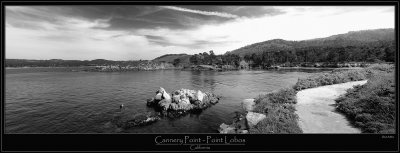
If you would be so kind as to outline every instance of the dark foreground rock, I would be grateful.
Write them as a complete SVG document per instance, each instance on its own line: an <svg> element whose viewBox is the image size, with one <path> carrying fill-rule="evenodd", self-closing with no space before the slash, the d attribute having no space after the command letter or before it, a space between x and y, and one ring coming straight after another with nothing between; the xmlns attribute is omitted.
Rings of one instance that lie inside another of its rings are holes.
<svg viewBox="0 0 400 153"><path fill-rule="evenodd" d="M217 130L221 133L228 134L244 134L248 133L248 129L249 129L247 121L243 114L239 113L240 112L236 112L235 111L236 115L233 120L232 124L228 125L224 123L221 124L219 129Z"/></svg>
<svg viewBox="0 0 400 153"><path fill-rule="evenodd" d="M144 126L151 124L160 120L159 114L150 112L146 112L148 113L140 114L136 115L131 118L132 119L122 120L118 119L118 120L116 123L117 127L125 129L128 129L133 127Z"/></svg>
<svg viewBox="0 0 400 153"><path fill-rule="evenodd" d="M172 117L177 117L191 112L193 113L200 112L205 109L219 102L219 96L209 92L204 92L197 90L182 89L174 91L171 95L166 92L164 88L160 87L160 88L156 93L155 97L147 100L147 106L155 108L157 112L158 110L162 115Z"/></svg>

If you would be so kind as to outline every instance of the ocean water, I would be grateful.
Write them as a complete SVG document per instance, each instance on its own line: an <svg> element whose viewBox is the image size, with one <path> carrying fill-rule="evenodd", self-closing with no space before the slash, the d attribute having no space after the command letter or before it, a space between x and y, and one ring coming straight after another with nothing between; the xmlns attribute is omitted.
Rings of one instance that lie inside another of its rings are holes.
<svg viewBox="0 0 400 153"><path fill-rule="evenodd" d="M261 94L277 90L294 85L298 79L319 73L324 70L293 70L227 71L223 72L205 71L190 71L170 70L123 72L76 72L52 71L48 68L44 71L28 68L26 69L7 69L5 79L5 133L215 133L221 123L231 123L235 111L241 111L241 100L249 98L253 98ZM154 92L162 86L169 94L175 90L183 88L214 92L222 97L218 103L198 114L192 114L175 119L165 117L151 125L126 129L117 128L115 121L129 119L136 115L155 110L146 106L146 99L156 96ZM122 110L118 109L121 104L125 106Z"/></svg>

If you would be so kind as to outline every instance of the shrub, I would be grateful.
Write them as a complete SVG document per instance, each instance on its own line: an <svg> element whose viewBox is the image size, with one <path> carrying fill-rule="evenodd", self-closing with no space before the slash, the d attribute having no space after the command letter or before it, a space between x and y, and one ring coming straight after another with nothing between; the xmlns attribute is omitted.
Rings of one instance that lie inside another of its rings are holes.
<svg viewBox="0 0 400 153"><path fill-rule="evenodd" d="M293 113L289 110L282 108L277 108L274 112L268 115L265 119L261 121L256 125L249 130L250 133L258 134L275 133L302 133L302 129L298 126L297 121L297 115Z"/></svg>
<svg viewBox="0 0 400 153"><path fill-rule="evenodd" d="M375 70L382 72L380 73L374 73L367 83L361 86L356 86L355 88L348 90L346 94L336 100L337 106L337 110L343 113L353 122L355 126L361 128L364 133L394 133L395 129L395 123L396 107L395 100L395 89L394 72L389 70L385 68L381 70L382 66ZM391 72L389 73L381 73L383 72Z"/></svg>
<svg viewBox="0 0 400 153"><path fill-rule="evenodd" d="M361 128L366 133L395 133L395 99L394 66L386 64L375 65L375 64L363 69L349 70L338 69L331 72L305 78L299 78L296 84L291 88L282 89L277 92L270 93L258 96L255 100L256 105L253 111L266 114L266 118L248 131L251 133L302 133L297 121L299 117L295 114L296 92L303 89L311 88L320 86L370 79L365 85L360 86L356 86L352 89L349 89L346 95L341 97L336 100L338 111L342 112L351 119L354 125Z"/></svg>
<svg viewBox="0 0 400 153"><path fill-rule="evenodd" d="M362 69L346 70L340 69L334 70L329 73L320 74L315 76L313 76L306 78L299 78L297 83L292 88L298 91L304 89L312 88L321 86L328 85L343 83L352 81L356 81L363 80L374 77L377 74L394 72L395 67L391 64L373 64L366 68Z"/></svg>
<svg viewBox="0 0 400 153"><path fill-rule="evenodd" d="M367 68L368 70L383 71L389 73L394 72L395 67L394 66L393 64L373 64L368 67Z"/></svg>
<svg viewBox="0 0 400 153"><path fill-rule="evenodd" d="M304 79L305 78L299 78L297 83L292 88L298 91L299 90L317 87L326 85L330 85L334 84L343 83L351 81L357 81L367 79L367 72L364 68L360 70L355 70L339 71L335 70L331 72L309 77Z"/></svg>
<svg viewBox="0 0 400 153"><path fill-rule="evenodd" d="M252 133L302 133L302 132L297 122L298 117L295 113L295 109L294 105L297 101L296 100L296 91L290 88L286 88L280 90L276 92L260 95L255 99L255 105L254 112L262 113L266 115L266 119L263 120L254 127L250 128L249 132Z"/></svg>

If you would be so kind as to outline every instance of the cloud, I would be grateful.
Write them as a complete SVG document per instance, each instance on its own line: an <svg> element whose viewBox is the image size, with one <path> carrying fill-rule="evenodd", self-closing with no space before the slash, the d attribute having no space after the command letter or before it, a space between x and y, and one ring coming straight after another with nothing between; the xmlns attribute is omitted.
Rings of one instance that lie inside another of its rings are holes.
<svg viewBox="0 0 400 153"><path fill-rule="evenodd" d="M51 59L71 59L88 60L100 58L114 60L127 60L150 59L166 54L183 53L192 54L212 50L217 54L221 54L254 43L278 38L290 40L302 40L322 37L359 30L385 28L394 28L394 7L355 7L281 6L186 6L167 8L156 6L19 6L6 6L5 12L6 58Z"/></svg>
<svg viewBox="0 0 400 153"><path fill-rule="evenodd" d="M193 13L198 14L211 16L215 16L227 18L239 18L239 16L223 12L213 12L197 10L189 9L181 7L171 6L162 6L162 8L163 8L179 11Z"/></svg>
<svg viewBox="0 0 400 153"><path fill-rule="evenodd" d="M249 6L186 6L182 7L172 6L137 6L133 5L125 6L112 5L90 6L82 5L84 6L6 6L6 15L8 23L17 26L29 27L38 29L41 26L34 23L39 22L55 23L60 22L62 23L65 18L72 18L91 22L102 21L100 26L95 26L91 28L99 28L107 30L127 30L147 28L148 29L157 28L180 29L195 29L203 25L218 24L231 22L239 18L253 18L260 17L265 15L270 16L279 15L285 13L280 10L273 7Z"/></svg>

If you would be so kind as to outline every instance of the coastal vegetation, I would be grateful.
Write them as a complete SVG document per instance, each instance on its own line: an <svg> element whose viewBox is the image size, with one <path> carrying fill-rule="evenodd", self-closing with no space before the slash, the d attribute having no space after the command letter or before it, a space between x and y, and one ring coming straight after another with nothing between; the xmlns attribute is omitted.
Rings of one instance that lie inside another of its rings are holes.
<svg viewBox="0 0 400 153"><path fill-rule="evenodd" d="M267 67L273 65L288 66L327 67L339 67L338 63L348 64L352 62L369 62L374 63L383 61L390 62L394 62L395 58L395 50L394 29L378 29L374 30L368 30L358 31L322 38L299 41L290 41L279 39L275 39L253 44L226 53L240 55L245 61L250 63L252 67Z"/></svg>
<svg viewBox="0 0 400 153"><path fill-rule="evenodd" d="M265 114L266 118L261 121L255 126L250 128L249 133L303 133L298 124L298 116L295 114L296 94L299 90L321 86L348 82L369 79L365 85L357 86L353 89L351 89L343 96L336 100L337 104L337 110L347 116L355 126L361 128L364 133L395 133L395 96L394 65L382 64L374 64L367 68L352 70L335 70L329 73L326 73L304 79L299 79L297 83L291 88L282 89L275 92L259 95L255 100L254 112Z"/></svg>
<svg viewBox="0 0 400 153"><path fill-rule="evenodd" d="M351 81L356 81L368 79L380 73L389 73L394 71L394 65L392 64L373 64L366 68L361 69L345 70L334 70L331 72L317 75L306 78L299 78L297 83L292 87L296 90L299 90L321 86L348 82Z"/></svg>
<svg viewBox="0 0 400 153"><path fill-rule="evenodd" d="M297 123L298 116L295 113L295 109L294 104L296 104L296 90L289 88L285 88L287 89L282 89L276 92L269 93L267 94L261 95L255 99L255 105L254 112L266 114L266 118L253 127L248 131L251 133L302 133L302 131Z"/></svg>
<svg viewBox="0 0 400 153"><path fill-rule="evenodd" d="M361 86L356 86L355 88L348 90L345 95L336 100L337 106L337 110L341 112L347 116L352 122L354 126L361 128L363 133L395 133L396 117L396 101L395 82L394 67L386 65L377 65L370 68L372 71L376 71L369 79L367 83Z"/></svg>
<svg viewBox="0 0 400 153"><path fill-rule="evenodd" d="M351 81L356 81L363 80L367 78L367 74L366 70L362 69L355 69L357 70L343 71L333 71L329 73L326 73L309 77L307 78L299 78L297 82L294 86L293 88L298 91L304 89L317 87L321 86L328 85L343 83Z"/></svg>

